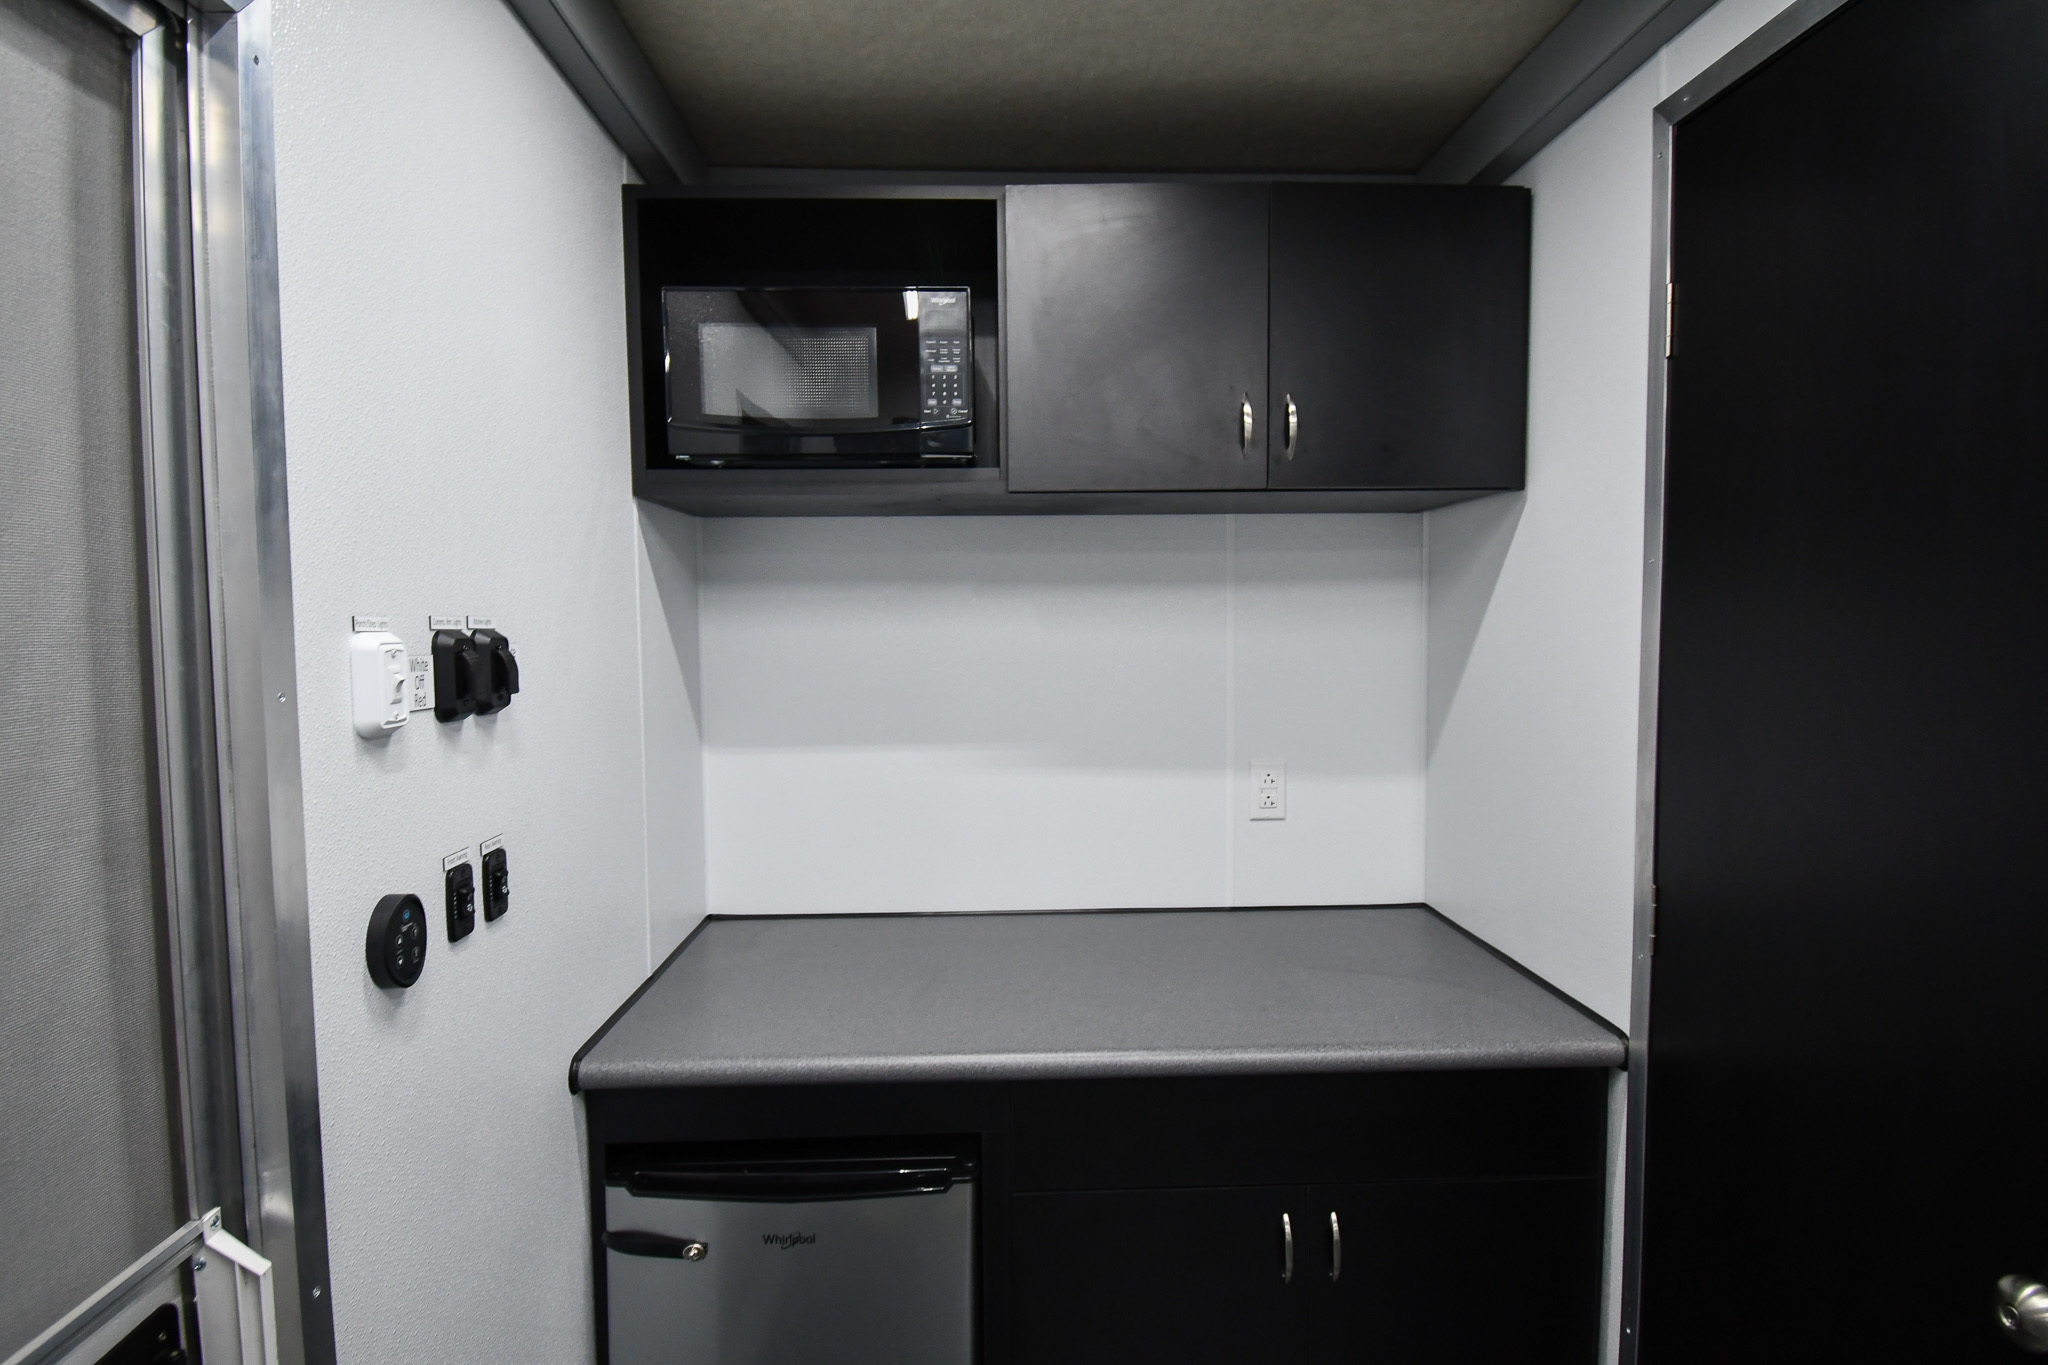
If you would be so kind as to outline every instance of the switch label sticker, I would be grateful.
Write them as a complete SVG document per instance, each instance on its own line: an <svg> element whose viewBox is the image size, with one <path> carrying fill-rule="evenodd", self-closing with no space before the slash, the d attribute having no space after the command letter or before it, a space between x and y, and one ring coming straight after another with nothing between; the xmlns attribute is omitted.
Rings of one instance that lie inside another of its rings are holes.
<svg viewBox="0 0 2048 1365"><path fill-rule="evenodd" d="M409 664L411 676L410 699L410 711L432 710L434 704L432 655L409 656Z"/></svg>

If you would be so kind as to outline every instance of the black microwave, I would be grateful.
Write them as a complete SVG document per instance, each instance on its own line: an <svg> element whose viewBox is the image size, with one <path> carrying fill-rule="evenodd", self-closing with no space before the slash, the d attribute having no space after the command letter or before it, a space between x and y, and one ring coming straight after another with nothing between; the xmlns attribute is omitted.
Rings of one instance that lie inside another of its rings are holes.
<svg viewBox="0 0 2048 1365"><path fill-rule="evenodd" d="M971 462L974 452L974 371L971 291L963 286L898 288L796 287L750 288L666 287L661 292L667 452L681 464L708 467L773 467Z"/></svg>

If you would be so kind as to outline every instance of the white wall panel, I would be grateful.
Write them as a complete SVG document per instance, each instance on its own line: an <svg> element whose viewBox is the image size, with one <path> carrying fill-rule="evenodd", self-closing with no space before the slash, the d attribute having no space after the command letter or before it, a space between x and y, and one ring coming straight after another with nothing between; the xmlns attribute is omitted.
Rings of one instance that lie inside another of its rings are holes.
<svg viewBox="0 0 2048 1365"><path fill-rule="evenodd" d="M1652 333L1661 283L1652 280L1653 107L1783 9L1783 0L1722 0L1537 156L1514 179L1534 192L1528 489L1524 497L1490 499L1427 513L1430 619L1427 891L1431 903L1618 1024L1628 1023L1633 920L1644 503Z"/></svg>
<svg viewBox="0 0 2048 1365"><path fill-rule="evenodd" d="M1263 515L1235 519L1233 614L1235 792L1230 827L1235 836L1233 900L1238 904L1309 904L1418 901L1423 898L1424 597L1420 575L1422 522L1419 516ZM1251 765L1277 760L1287 762L1288 819L1251 822Z"/></svg>
<svg viewBox="0 0 2048 1365"><path fill-rule="evenodd" d="M284 367L313 962L334 1313L344 1363L588 1360L593 1345L580 1108L565 1086L568 1058L644 974L650 954L636 583L665 572L639 555L630 491L619 213L623 161L499 0L275 0L275 82ZM518 647L524 690L503 715L444 727L422 712L388 741L364 742L350 731L345 645L351 612L387 613L417 651L429 612L494 614ZM512 912L451 947L442 932L441 855L503 833L512 865ZM364 971L364 925L378 896L406 889L422 895L433 927L424 976L409 992L381 992Z"/></svg>
<svg viewBox="0 0 2048 1365"><path fill-rule="evenodd" d="M659 964L695 927L705 911L703 758L698 575L701 524L695 519L654 504L637 504L642 553L640 566L641 702L645 740L645 800L649 967Z"/></svg>
<svg viewBox="0 0 2048 1365"><path fill-rule="evenodd" d="M702 600L709 902L719 912L885 911L1405 900L1419 894L1422 625L1419 537L1412 516L722 520L703 522ZM1252 759L1288 761L1293 786L1287 823L1252 824L1241 771Z"/></svg>

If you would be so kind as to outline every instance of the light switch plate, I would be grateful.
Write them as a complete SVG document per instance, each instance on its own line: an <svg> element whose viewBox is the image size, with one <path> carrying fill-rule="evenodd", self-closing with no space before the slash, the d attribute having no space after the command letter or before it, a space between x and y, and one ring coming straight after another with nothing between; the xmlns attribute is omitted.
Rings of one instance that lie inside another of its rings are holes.
<svg viewBox="0 0 2048 1365"><path fill-rule="evenodd" d="M353 729L366 740L380 738L403 726L409 719L408 695L410 684L410 668L403 640L388 631L356 631L350 637L351 708Z"/></svg>

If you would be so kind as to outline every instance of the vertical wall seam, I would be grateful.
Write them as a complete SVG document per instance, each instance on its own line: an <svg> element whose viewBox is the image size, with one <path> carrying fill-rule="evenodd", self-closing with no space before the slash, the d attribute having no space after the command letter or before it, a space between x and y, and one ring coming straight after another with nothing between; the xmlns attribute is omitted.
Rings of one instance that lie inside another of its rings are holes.
<svg viewBox="0 0 2048 1365"><path fill-rule="evenodd" d="M1238 824L1235 818L1236 726L1235 532L1236 513L1225 513L1224 518L1224 800L1225 836L1223 843L1224 865L1223 906L1230 907L1235 904L1235 845Z"/></svg>
<svg viewBox="0 0 2048 1365"><path fill-rule="evenodd" d="M1420 783L1420 847L1421 899L1429 904L1430 888L1430 784L1431 735L1433 722L1432 667L1433 631L1430 538L1434 512L1425 510L1421 515L1420 556L1420 578L1422 597L1421 693L1423 713L1418 752Z"/></svg>
<svg viewBox="0 0 2048 1365"><path fill-rule="evenodd" d="M653 883L651 863L651 798L649 788L649 722L645 684L647 661L646 622L642 567L651 567L644 539L644 527L636 504L628 509L633 531L629 541L634 560L631 566L634 588L636 659L636 687L639 717L640 812L642 832L643 906L643 976L651 974L653 965Z"/></svg>
<svg viewBox="0 0 2048 1365"><path fill-rule="evenodd" d="M709 835L710 790L708 764L709 714L704 665L704 578L703 521L691 515L689 536L692 598L691 626L694 636L692 643L696 677L694 698L696 703L699 801L697 816L699 827L699 915L708 915L713 909L710 900L711 853Z"/></svg>

